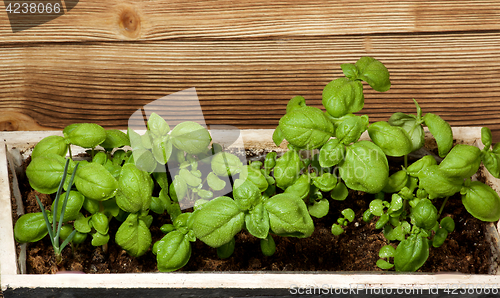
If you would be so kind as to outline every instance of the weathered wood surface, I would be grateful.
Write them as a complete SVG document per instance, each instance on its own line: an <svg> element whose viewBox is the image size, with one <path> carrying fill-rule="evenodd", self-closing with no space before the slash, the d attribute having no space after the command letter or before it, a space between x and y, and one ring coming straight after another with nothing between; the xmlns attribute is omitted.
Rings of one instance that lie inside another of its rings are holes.
<svg viewBox="0 0 500 298"><path fill-rule="evenodd" d="M286 103L292 96L303 95L310 105L320 106L323 87L331 80L341 75L340 63L355 62L360 56L369 55L382 61L390 69L393 88L384 94L367 89L365 110L372 121L385 120L395 111L414 112L413 98L417 99L425 112L439 113L453 125L481 126L488 125L494 132L496 140L500 141L500 9L499 1L258 1L246 2L224 1L110 1L83 0L68 13L46 24L13 34L6 13L0 14L0 130L27 130L45 128L61 128L73 122L93 121L108 127L125 128L131 114L142 106L166 95L192 87L196 88L207 124L227 124L245 128L274 128L284 112ZM188 117L190 112L182 110L179 114Z"/></svg>

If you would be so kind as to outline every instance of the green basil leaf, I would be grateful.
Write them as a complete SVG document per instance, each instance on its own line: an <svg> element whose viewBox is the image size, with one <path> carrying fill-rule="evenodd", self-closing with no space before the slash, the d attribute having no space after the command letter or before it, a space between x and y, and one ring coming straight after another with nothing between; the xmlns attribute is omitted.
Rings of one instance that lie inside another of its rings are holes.
<svg viewBox="0 0 500 298"><path fill-rule="evenodd" d="M101 201L109 199L115 195L118 187L118 183L114 177L108 172L104 166L96 163L91 163L79 167L74 180L77 190L86 197L93 200Z"/></svg>
<svg viewBox="0 0 500 298"><path fill-rule="evenodd" d="M111 199L104 201L101 202L101 203L104 208L104 209L102 212L106 215L110 217L117 217L119 214L121 210L118 206L116 202L116 198L111 198Z"/></svg>
<svg viewBox="0 0 500 298"><path fill-rule="evenodd" d="M109 242L110 236L109 234L102 234L98 232L92 234L92 239L91 244L94 246L101 246L106 244Z"/></svg>
<svg viewBox="0 0 500 298"><path fill-rule="evenodd" d="M81 213L79 213L75 221L74 222L74 227L78 232L83 233L89 233L91 232L90 219L93 217L86 217Z"/></svg>
<svg viewBox="0 0 500 298"><path fill-rule="evenodd" d="M451 217L447 216L442 219L440 223L440 226L445 229L450 233L454 231L455 227L455 225L454 221Z"/></svg>
<svg viewBox="0 0 500 298"><path fill-rule="evenodd" d="M313 107L304 107L302 108L293 110L293 111L284 115L279 122L279 126L282 133L290 144L299 148L304 148L313 149L318 148L325 144L334 134L334 126L328 119L320 109Z"/></svg>
<svg viewBox="0 0 500 298"><path fill-rule="evenodd" d="M235 201L241 210L248 210L258 202L261 196L261 192L257 186L248 180L241 180L239 179L235 181L235 183L233 192L233 196Z"/></svg>
<svg viewBox="0 0 500 298"><path fill-rule="evenodd" d="M392 126L397 126L401 127L406 126L404 125L408 123L412 124L416 123L417 117L416 119L415 115L402 113L403 112L396 112L389 118L388 123Z"/></svg>
<svg viewBox="0 0 500 298"><path fill-rule="evenodd" d="M209 187L216 191L219 191L225 188L226 184L226 182L218 177L214 172L210 172L207 177L207 182Z"/></svg>
<svg viewBox="0 0 500 298"><path fill-rule="evenodd" d="M151 234L149 229L144 221L140 219L137 213L130 213L126 219L118 229L116 233L115 238L116 243L126 251L130 255L134 257L138 257L144 255L149 248L152 242Z"/></svg>
<svg viewBox="0 0 500 298"><path fill-rule="evenodd" d="M164 212L170 204L170 202L165 202L165 197L156 197L152 196L151 201L150 207L149 209L154 212L158 214L163 214Z"/></svg>
<svg viewBox="0 0 500 298"><path fill-rule="evenodd" d="M229 175L233 176L234 175L241 172L242 168L243 168L243 164L239 158L235 155L230 153L224 152L220 152L213 156L211 163L211 167L213 172L217 175L222 177L226 177Z"/></svg>
<svg viewBox="0 0 500 298"><path fill-rule="evenodd" d="M104 128L94 123L75 123L77 124L72 124L64 128L63 133L65 139L67 143L76 145L85 148L93 148L103 143L106 139L106 132Z"/></svg>
<svg viewBox="0 0 500 298"><path fill-rule="evenodd" d="M109 151L114 148L120 148L124 146L130 146L130 141L127 135L123 132L119 130L107 130L105 131L106 135L106 139L99 145Z"/></svg>
<svg viewBox="0 0 500 298"><path fill-rule="evenodd" d="M390 213L396 212L402 209L400 208L403 208L403 198L398 194L394 193L391 198L391 203L388 211Z"/></svg>
<svg viewBox="0 0 500 298"><path fill-rule="evenodd" d="M435 158L430 155L426 155L419 159L409 166L408 166L407 170L408 174L414 177L418 176L422 170L427 168L430 166L437 165Z"/></svg>
<svg viewBox="0 0 500 298"><path fill-rule="evenodd" d="M202 183L202 180L194 175L188 170L184 168L182 169L180 169L179 174L188 185L192 187L196 187Z"/></svg>
<svg viewBox="0 0 500 298"><path fill-rule="evenodd" d="M180 175L176 175L174 178L173 182L170 184L169 191L170 196L174 202L178 202L178 201L183 199L186 196L188 188L187 184L184 180Z"/></svg>
<svg viewBox="0 0 500 298"><path fill-rule="evenodd" d="M433 247L439 247L443 244L446 239L448 235L448 231L447 230L443 228L439 228L436 232L432 241Z"/></svg>
<svg viewBox="0 0 500 298"><path fill-rule="evenodd" d="M484 165L490 174L497 179L500 178L500 154L497 154L491 151L486 151L482 156L482 161Z"/></svg>
<svg viewBox="0 0 500 298"><path fill-rule="evenodd" d="M16 241L20 243L36 242L44 238L48 233L47 226L42 212L38 212L36 213L28 213L21 216L17 221L14 227L14 236Z"/></svg>
<svg viewBox="0 0 500 298"><path fill-rule="evenodd" d="M425 142L425 133L422 125L417 122L417 118L413 115L407 115L403 113L394 113L388 121L390 125L394 126L398 126L407 132L410 139L412 143L412 152L422 148Z"/></svg>
<svg viewBox="0 0 500 298"><path fill-rule="evenodd" d="M80 193L76 191L70 191L67 202L64 215L63 222L66 222L75 220L80 212L81 209L86 198ZM59 221L62 210L63 205L63 201L66 196L66 192L62 192L60 196L60 200L58 204L58 208L56 217ZM52 205L51 210L54 215L54 211L55 199Z"/></svg>
<svg viewBox="0 0 500 298"><path fill-rule="evenodd" d="M148 172L152 172L156 169L157 165L157 162L153 153L149 150L141 148L137 149L135 149L132 154L134 163L139 169Z"/></svg>
<svg viewBox="0 0 500 298"><path fill-rule="evenodd" d="M395 266L393 265L395 264L392 264L384 260L380 259L378 261L377 259L376 265L380 268L385 270L390 269Z"/></svg>
<svg viewBox="0 0 500 298"><path fill-rule="evenodd" d="M418 235L413 235L400 242L397 248L394 256L394 260L396 271L400 271L413 272L417 270L424 264L427 259L429 255L429 247L427 239L422 237Z"/></svg>
<svg viewBox="0 0 500 298"><path fill-rule="evenodd" d="M388 181L389 169L387 158L382 149L373 143L368 141L360 141L347 147L347 151L345 159L339 164L339 172L347 187L351 189L372 193L378 193L384 188Z"/></svg>
<svg viewBox="0 0 500 298"><path fill-rule="evenodd" d="M300 96L294 96L288 103L286 109L286 113L290 113L291 111L305 107L306 107L306 105L304 97Z"/></svg>
<svg viewBox="0 0 500 298"><path fill-rule="evenodd" d="M484 146L489 149L492 143L492 135L491 130L487 127L482 127L481 132L481 140Z"/></svg>
<svg viewBox="0 0 500 298"><path fill-rule="evenodd" d="M388 193L393 193L398 192L407 184L408 180L408 175L406 171L402 170L401 170L389 176L389 177L387 185L384 187L382 191Z"/></svg>
<svg viewBox="0 0 500 298"><path fill-rule="evenodd" d="M447 175L454 178L468 178L475 174L479 169L481 161L481 153L480 149L474 146L461 144L455 145L440 164L439 167Z"/></svg>
<svg viewBox="0 0 500 298"><path fill-rule="evenodd" d="M396 250L393 246L389 245L384 245L379 251L379 257L382 258L387 258L394 257Z"/></svg>
<svg viewBox="0 0 500 298"><path fill-rule="evenodd" d="M377 144L387 156L401 156L406 155L412 151L413 145L411 140L408 134L405 130L400 127L396 126L392 126L388 123L383 121L373 123L373 124L369 126L368 131L370 137L376 145Z"/></svg>
<svg viewBox="0 0 500 298"><path fill-rule="evenodd" d="M266 256L273 256L276 250L276 245L274 240L271 234L268 234L267 238L265 239L261 239L260 244L262 253Z"/></svg>
<svg viewBox="0 0 500 298"><path fill-rule="evenodd" d="M423 118L423 119L429 130L434 137L436 141L438 148L438 153L440 157L445 157L453 146L453 134L450 125L439 116L431 113L427 113Z"/></svg>
<svg viewBox="0 0 500 298"><path fill-rule="evenodd" d="M383 201L379 199L375 199L370 202L369 207L370 213L376 216L382 216L384 212L383 213L384 209Z"/></svg>
<svg viewBox="0 0 500 298"><path fill-rule="evenodd" d="M225 244L217 248L217 254L220 259L224 259L228 258L233 254L235 247L235 239L233 238L232 240Z"/></svg>
<svg viewBox="0 0 500 298"><path fill-rule="evenodd" d="M162 189L166 189L168 192L168 178L166 172L154 172L152 173L153 177L161 188Z"/></svg>
<svg viewBox="0 0 500 298"><path fill-rule="evenodd" d="M98 211L99 211L100 207L99 205L99 201L90 199L89 198L85 198L83 206L83 208L89 212L89 213L93 214Z"/></svg>
<svg viewBox="0 0 500 298"><path fill-rule="evenodd" d="M331 230L332 234L336 236L337 236L341 235L344 231L344 229L338 224L333 224Z"/></svg>
<svg viewBox="0 0 500 298"><path fill-rule="evenodd" d="M51 194L56 192L62 179L66 160L65 158L54 153L48 153L48 154L40 156L32 160L26 169L26 174L31 187L41 193L47 194Z"/></svg>
<svg viewBox="0 0 500 298"><path fill-rule="evenodd" d="M92 215L91 220L90 219L93 228L98 232L104 235L108 233L109 227L109 221L107 217L107 216L100 212L96 212L96 213Z"/></svg>
<svg viewBox="0 0 500 298"><path fill-rule="evenodd" d="M331 198L335 200L342 201L346 199L348 195L348 190L344 183L340 182L335 187L330 193Z"/></svg>
<svg viewBox="0 0 500 298"><path fill-rule="evenodd" d="M269 174L272 169L276 165L276 161L277 153L275 152L270 152L266 154L266 155L264 163L264 169L267 174Z"/></svg>
<svg viewBox="0 0 500 298"><path fill-rule="evenodd" d="M351 80L355 80L358 79L359 72L356 66L356 65L349 63L344 63L346 64L341 64L341 68L345 76Z"/></svg>
<svg viewBox="0 0 500 298"><path fill-rule="evenodd" d="M498 194L492 188L485 184L481 182L477 181L472 181L468 187L465 187L466 191L465 195L462 195L462 202L465 207L470 214L475 217L483 221L494 222L500 220L500 198Z"/></svg>
<svg viewBox="0 0 500 298"><path fill-rule="evenodd" d="M272 139L275 144L275 145L279 147L285 138L285 136L282 131L279 125L278 125L274 131L272 137Z"/></svg>
<svg viewBox="0 0 500 298"><path fill-rule="evenodd" d="M158 163L162 164L166 164L168 161L172 153L173 149L173 147L172 142L168 141L164 141L155 139L156 140L153 140L152 148L152 152L154 157Z"/></svg>
<svg viewBox="0 0 500 298"><path fill-rule="evenodd" d="M162 139L167 136L170 131L170 128L166 121L160 116L157 114L153 112L149 117L148 121L147 122L147 127L148 129L151 133L154 139Z"/></svg>
<svg viewBox="0 0 500 298"><path fill-rule="evenodd" d="M243 227L245 219L245 215L240 209L233 199L226 197L219 197L204 204L202 208L194 211L190 221L192 222L191 227L196 237L208 245L215 248L220 246L230 241Z"/></svg>
<svg viewBox="0 0 500 298"><path fill-rule="evenodd" d="M361 82L351 80L347 78L339 78L328 83L325 87L322 94L322 103L328 113L333 117L338 118L350 113L355 113L359 111L363 108L364 102L363 86Z"/></svg>
<svg viewBox="0 0 500 298"><path fill-rule="evenodd" d="M329 172L324 172L321 176L313 177L312 180L314 185L322 191L326 192L330 191L334 189L337 183L337 177Z"/></svg>
<svg viewBox="0 0 500 298"><path fill-rule="evenodd" d="M259 203L252 209L249 212L245 217L245 221L246 227L249 233L258 238L267 239L270 227L269 219L269 215L267 211L264 207L263 203Z"/></svg>
<svg viewBox="0 0 500 298"><path fill-rule="evenodd" d="M308 205L308 210L310 215L317 218L321 218L327 215L329 211L329 201L326 199L322 199L318 201L315 201L313 205Z"/></svg>
<svg viewBox="0 0 500 298"><path fill-rule="evenodd" d="M293 150L285 152L285 154L276 160L276 165L274 168L274 177L276 181L276 186L282 188L280 189L285 189L291 185L297 180L300 173L304 165L300 158L299 154Z"/></svg>
<svg viewBox="0 0 500 298"><path fill-rule="evenodd" d="M140 170L134 164L125 164L122 169L118 183L118 191L116 194L116 202L119 207L126 212L135 213L141 211L149 210L151 202L153 187L153 181L149 174Z"/></svg>
<svg viewBox="0 0 500 298"><path fill-rule="evenodd" d="M386 67L379 61L371 57L362 57L355 64L359 72L358 78L366 82L375 90L380 92L384 92L390 89L391 85L390 79L390 75Z"/></svg>
<svg viewBox="0 0 500 298"><path fill-rule="evenodd" d="M260 192L264 192L268 187L269 185L266 178L260 169L256 169L252 167L248 166L244 166L242 171L240 174L239 179L249 181L256 185L260 191Z"/></svg>
<svg viewBox="0 0 500 298"><path fill-rule="evenodd" d="M418 227L428 230L432 229L436 225L438 217L438 212L436 207L432 203L429 199L421 199L415 207L411 209L410 217L412 223Z"/></svg>
<svg viewBox="0 0 500 298"><path fill-rule="evenodd" d="M343 145L348 145L358 140L362 134L367 129L369 121L366 115L361 116L357 116L352 114L348 114L343 116L340 122L338 122L336 130L336 136L340 141Z"/></svg>
<svg viewBox="0 0 500 298"><path fill-rule="evenodd" d="M195 122L190 121L186 121L179 124L175 126L170 135L171 136L173 145L179 149L191 154L195 155L206 151L212 139L208 131L204 127L199 124Z"/></svg>
<svg viewBox="0 0 500 298"><path fill-rule="evenodd" d="M321 167L331 167L336 165L341 162L344 158L346 151L346 149L344 145L340 143L339 139L335 138L330 140L320 149L319 158L319 163Z"/></svg>
<svg viewBox="0 0 500 298"><path fill-rule="evenodd" d="M355 214L353 210L349 208L342 210L341 214L350 222L353 222L354 218L355 218Z"/></svg>
<svg viewBox="0 0 500 298"><path fill-rule="evenodd" d="M285 189L284 193L290 193L298 196L302 199L306 199L309 195L310 191L310 180L308 175L304 174L299 177L293 184L289 186Z"/></svg>
<svg viewBox="0 0 500 298"><path fill-rule="evenodd" d="M161 240L155 243L156 252L158 269L161 272L171 272L179 269L185 266L188 262L190 258L192 251L191 245L189 240L187 234L186 235L178 231L173 231L164 236Z"/></svg>
<svg viewBox="0 0 500 298"><path fill-rule="evenodd" d="M463 183L463 179L457 178L452 178L448 176L440 169L438 165L433 165L427 167L420 171L418 175L419 180L419 187L424 189L429 195L431 199L444 197L451 196L461 190Z"/></svg>
<svg viewBox="0 0 500 298"><path fill-rule="evenodd" d="M271 230L276 234L282 236L291 236L301 238L309 237L314 232L314 225L305 204L298 196L291 194L278 194L265 201L264 205L269 214Z"/></svg>
<svg viewBox="0 0 500 298"><path fill-rule="evenodd" d="M45 155L51 153L53 153L65 157L68 151L68 145L63 137L59 136L49 136L44 138L36 144L32 152L31 156L32 160L39 156Z"/></svg>
<svg viewBox="0 0 500 298"><path fill-rule="evenodd" d="M142 148L147 149L152 149L152 139L150 134L149 131L147 131L142 135L141 134L140 139Z"/></svg>

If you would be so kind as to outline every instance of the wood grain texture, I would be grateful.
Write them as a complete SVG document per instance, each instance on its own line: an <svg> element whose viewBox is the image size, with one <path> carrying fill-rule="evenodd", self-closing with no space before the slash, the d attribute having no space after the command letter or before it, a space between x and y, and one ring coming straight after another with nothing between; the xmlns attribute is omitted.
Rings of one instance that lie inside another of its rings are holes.
<svg viewBox="0 0 500 298"><path fill-rule="evenodd" d="M322 90L329 81L341 76L340 63L354 62L362 55L371 55L382 61L391 72L392 89L384 94L366 88L364 112L370 116L371 121L385 120L396 111L415 113L412 97L417 99L425 112L436 112L455 126L472 126L487 125L498 134L500 130L500 82L498 78L500 71L500 33L477 34L471 33L451 34L430 34L401 36L394 35L332 37L291 40L273 40L167 41L132 43L107 43L24 45L5 46L0 48L0 67L4 70L0 76L0 108L24 113L44 126L58 128L74 122L92 121L107 127L125 127L131 114L143 106L171 93L195 86L207 124L225 124L248 128L274 128L284 113L287 100L296 95L303 95L311 106L320 106ZM192 115L185 109L177 112L180 118L189 119ZM157 107L171 110L177 107Z"/></svg>
<svg viewBox="0 0 500 298"><path fill-rule="evenodd" d="M353 1L293 0L271 1L263 0L251 1L205 0L188 1L182 0L157 1L145 0L128 1L116 0L81 0L76 7L62 16L43 25L15 33L11 30L6 13L0 13L0 43L24 42L66 42L128 40L138 40L147 41L186 38L196 39L261 38L350 35L384 33L443 32L500 30L500 7L497 1L373 1L367 0Z"/></svg>

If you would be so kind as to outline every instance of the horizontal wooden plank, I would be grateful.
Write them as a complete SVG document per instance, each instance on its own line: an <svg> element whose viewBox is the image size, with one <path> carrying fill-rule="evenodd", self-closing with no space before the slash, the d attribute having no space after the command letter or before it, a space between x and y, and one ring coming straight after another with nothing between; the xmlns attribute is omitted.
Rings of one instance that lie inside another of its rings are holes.
<svg viewBox="0 0 500 298"><path fill-rule="evenodd" d="M351 1L297 0L266 1L195 0L191 1L177 0L160 1L140 0L131 1L115 0L80 0L76 6L64 15L36 27L30 28L30 23L20 21L14 24L27 30L13 33L7 13L0 13L0 43L27 42L64 42L134 40L149 41L171 39L191 39L264 38L279 38L390 33L484 31L500 30L500 8L497 0L459 1L373 1L369 0Z"/></svg>
<svg viewBox="0 0 500 298"><path fill-rule="evenodd" d="M242 128L274 128L284 113L287 101L294 96L302 94L310 105L320 107L322 90L329 81L342 75L339 64L353 62L363 55L370 55L382 61L391 72L392 89L384 94L366 88L364 112L370 116L371 121L385 120L396 111L414 113L415 109L412 98L417 99L425 112L436 112L456 126L474 126L489 125L500 138L500 82L497 77L500 72L500 33L453 33L455 34L393 35L309 38L285 40L167 41L132 43L93 43L89 44L67 43L54 43L41 46L9 45L0 47L0 109L7 127L16 127L17 116L7 117L12 111L32 118L34 124L59 129L73 122L93 121L107 127L125 128L132 113L144 106L168 94L195 87L205 120L209 124L235 125ZM169 114L180 121L193 118L198 102L193 103L180 99L178 105L174 104L155 107L159 113ZM25 119L23 129L31 122Z"/></svg>

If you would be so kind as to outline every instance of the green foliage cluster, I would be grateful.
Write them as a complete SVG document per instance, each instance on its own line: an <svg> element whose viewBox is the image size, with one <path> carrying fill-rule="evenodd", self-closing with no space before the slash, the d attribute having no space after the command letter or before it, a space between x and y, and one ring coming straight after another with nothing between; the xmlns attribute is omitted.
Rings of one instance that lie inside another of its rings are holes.
<svg viewBox="0 0 500 298"><path fill-rule="evenodd" d="M45 194L57 193L51 211L22 215L14 227L17 242L37 242L49 233L57 254L70 242L75 250L90 234L92 245L105 247L109 241L114 241L132 256L138 257L150 251L156 255L158 270L164 272L174 271L186 265L192 253L191 243L198 240L215 249L220 258L230 257L236 247L235 236L244 229L260 240L262 254L272 256L277 248L273 237L310 237L315 228L312 217L322 218L332 210L341 214L336 223L332 223L332 233L339 236L355 218L356 211L349 209L336 211L335 201L346 200L350 189L375 195L362 219L368 222L377 217L376 228L382 229L386 239L395 244L385 246L380 250L377 265L382 268L400 271L416 271L426 261L430 246L439 247L454 229L453 218L440 216L448 198L459 192L465 207L473 216L484 221L497 221L500 217L500 198L489 186L471 179L482 162L494 177L500 178L500 146L492 146L490 129L482 128L483 149L467 145L454 145L451 126L436 114L423 113L416 101L417 114L394 113L389 120L370 124L367 115L356 115L364 106L363 81L376 91L384 92L390 89L389 72L382 63L370 57L363 57L354 64L341 65L345 77L330 82L324 89L322 103L326 112L316 107L307 106L302 96L291 98L272 138L278 147L286 138L289 150L279 157L274 151L267 154L264 161L256 161L246 164L236 155L222 150L221 146L213 142L210 133L198 123L188 121L178 124L172 130L165 120L153 112L148 119L146 132L142 135L130 129L126 133L116 130L106 130L99 125L87 123L72 124L65 128L62 136L49 136L35 146L26 174L33 189ZM409 165L406 156L424 146L424 124L435 137L441 162L432 155L427 155ZM160 228L166 235L153 244L150 228L154 220L151 213L169 214L171 221ZM92 159L74 162L69 145L88 148ZM400 171L389 173L388 157L405 157ZM116 219L120 225L115 235L109 234L109 223ZM366 130L372 141L358 140ZM444 198L439 211L435 206L439 198ZM67 172L73 172L72 180L65 180ZM63 204L59 204L59 197L65 197Z"/></svg>

